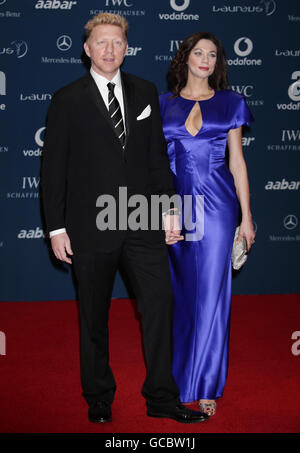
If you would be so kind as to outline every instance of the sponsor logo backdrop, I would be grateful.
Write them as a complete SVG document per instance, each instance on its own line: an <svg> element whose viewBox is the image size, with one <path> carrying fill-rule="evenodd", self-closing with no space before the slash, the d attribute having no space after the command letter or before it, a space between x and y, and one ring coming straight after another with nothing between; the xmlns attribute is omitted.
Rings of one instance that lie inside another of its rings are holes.
<svg viewBox="0 0 300 453"><path fill-rule="evenodd" d="M159 0L80 0L74 1L46 0L0 0L0 192L1 221L0 225L1 287L0 301L73 299L75 295L71 269L54 260L45 239L39 192L40 168L47 110L53 93L62 86L84 75L86 69L82 61L83 26L92 16L101 12L121 13L128 19L130 26L128 55L122 69L153 81L160 92L166 91L166 76L169 64L181 41L188 35L196 31L211 31L221 39L226 49L230 81L233 89L244 95L257 121L244 134L243 144L250 177L252 209L257 236L255 245L246 265L234 278L233 289L234 294L273 293L300 293L299 265L300 223L299 197L300 191L300 124L299 120L300 100L300 64L299 57L300 3L293 0ZM118 274L113 293L115 297L128 295L126 288Z"/></svg>

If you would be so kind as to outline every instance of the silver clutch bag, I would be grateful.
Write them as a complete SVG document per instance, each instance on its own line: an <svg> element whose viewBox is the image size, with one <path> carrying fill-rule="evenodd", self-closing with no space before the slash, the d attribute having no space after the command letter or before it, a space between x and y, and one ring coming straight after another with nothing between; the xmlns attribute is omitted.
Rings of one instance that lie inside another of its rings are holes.
<svg viewBox="0 0 300 453"><path fill-rule="evenodd" d="M246 261L248 256L247 253L248 252L246 239L244 238L239 242L237 243L236 241L238 237L239 231L239 227L237 227L235 231L234 242L233 240L232 257L232 263L233 269L237 270L241 268Z"/></svg>

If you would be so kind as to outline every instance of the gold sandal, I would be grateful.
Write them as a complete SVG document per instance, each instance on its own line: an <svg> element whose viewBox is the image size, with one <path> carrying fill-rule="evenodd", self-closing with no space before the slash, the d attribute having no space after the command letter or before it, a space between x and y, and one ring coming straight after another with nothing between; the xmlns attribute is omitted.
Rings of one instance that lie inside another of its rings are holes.
<svg viewBox="0 0 300 453"><path fill-rule="evenodd" d="M216 402L212 400L211 402L202 402L205 401L211 401L209 400L199 400L199 407L201 411L205 413L209 416L212 416L216 414Z"/></svg>

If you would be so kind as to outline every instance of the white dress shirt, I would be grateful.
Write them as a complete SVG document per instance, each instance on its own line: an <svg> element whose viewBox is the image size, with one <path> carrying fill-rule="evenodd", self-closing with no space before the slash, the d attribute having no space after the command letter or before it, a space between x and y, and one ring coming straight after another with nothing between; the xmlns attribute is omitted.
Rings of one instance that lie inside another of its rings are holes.
<svg viewBox="0 0 300 453"><path fill-rule="evenodd" d="M125 120L124 109L124 101L122 87L120 69L117 73L112 80L109 80L99 74L91 68L90 73L94 80L97 86L105 104L108 110L108 93L109 91L107 85L110 82L115 84L114 93L120 105L122 115L124 124L125 134L126 132ZM60 229L54 230L49 233L50 238L58 234L65 233L66 231L65 227Z"/></svg>

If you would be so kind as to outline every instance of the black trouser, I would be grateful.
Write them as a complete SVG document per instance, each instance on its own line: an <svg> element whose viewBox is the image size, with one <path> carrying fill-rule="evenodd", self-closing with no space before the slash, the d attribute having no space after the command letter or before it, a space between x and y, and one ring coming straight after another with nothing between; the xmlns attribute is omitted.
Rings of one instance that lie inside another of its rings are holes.
<svg viewBox="0 0 300 453"><path fill-rule="evenodd" d="M142 393L146 399L149 406L173 405L179 401L179 392L172 375L172 335L173 301L167 249L163 243L147 243L139 233L130 232L121 248L111 252L83 253L75 253L73 260L75 273L78 281L79 289L81 329L81 377L84 396L89 405L96 401L106 401L112 404L116 387L112 371L109 365L108 338L108 316L113 285L116 272L120 264L124 268L129 278L138 302L138 308L142 316L143 339L147 370L147 375L143 387Z"/></svg>

